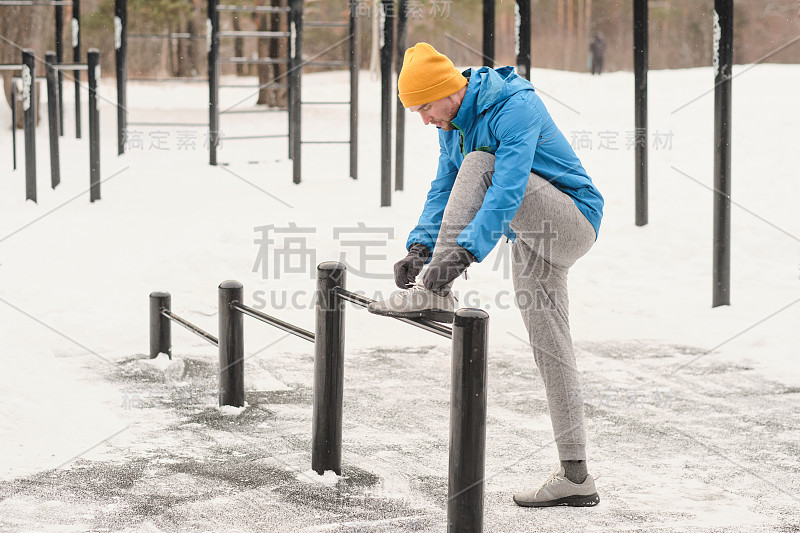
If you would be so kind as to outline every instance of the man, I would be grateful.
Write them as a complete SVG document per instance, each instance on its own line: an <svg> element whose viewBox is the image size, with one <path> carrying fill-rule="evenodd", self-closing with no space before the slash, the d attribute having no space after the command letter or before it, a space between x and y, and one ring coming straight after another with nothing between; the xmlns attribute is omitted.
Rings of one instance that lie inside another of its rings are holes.
<svg viewBox="0 0 800 533"><path fill-rule="evenodd" d="M593 40L590 44L591 68L592 75L601 75L604 61L604 53L606 48L606 44L602 37L598 32L594 36Z"/></svg>
<svg viewBox="0 0 800 533"><path fill-rule="evenodd" d="M602 215L603 199L531 85L514 73L512 67L469 69L460 73L449 59L424 42L407 49L398 82L399 96L405 107L439 129L440 154L436 178L432 182L418 225L412 230L407 241L408 255L394 266L396 285L407 290L369 306L370 312L383 315L452 321L455 305L451 284L472 262L484 260L503 234L512 241L514 295L527 327L534 357L544 382L561 465L540 489L516 494L513 501L522 506L540 507L557 505L592 506L599 502L593 478L587 471L583 403L568 322L567 270L590 249L596 239ZM429 261L421 285L415 279Z"/></svg>

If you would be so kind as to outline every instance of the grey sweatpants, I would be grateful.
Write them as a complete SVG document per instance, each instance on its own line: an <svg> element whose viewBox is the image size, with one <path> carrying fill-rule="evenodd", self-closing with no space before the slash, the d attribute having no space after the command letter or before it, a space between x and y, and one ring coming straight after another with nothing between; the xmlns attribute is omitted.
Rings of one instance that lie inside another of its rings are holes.
<svg viewBox="0 0 800 533"><path fill-rule="evenodd" d="M560 460L586 460L586 447L583 401L569 327L567 281L568 269L591 248L596 238L595 230L569 197L540 176L531 172L523 201L510 226L518 235L512 247L515 298L526 326L535 361L544 382L553 429ZM442 225L434 250L432 262L443 259L457 246L456 238L480 209L494 172L495 155L477 151L467 155L459 171L444 212Z"/></svg>

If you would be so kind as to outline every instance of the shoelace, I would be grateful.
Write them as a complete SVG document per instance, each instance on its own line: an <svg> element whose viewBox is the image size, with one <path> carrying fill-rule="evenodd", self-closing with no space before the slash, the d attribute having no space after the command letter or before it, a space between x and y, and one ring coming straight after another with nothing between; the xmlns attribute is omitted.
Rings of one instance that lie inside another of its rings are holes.
<svg viewBox="0 0 800 533"><path fill-rule="evenodd" d="M400 292L399 295L402 298L406 298L411 294L416 291L423 291L427 290L422 284L418 283L414 283L412 286L405 290Z"/></svg>

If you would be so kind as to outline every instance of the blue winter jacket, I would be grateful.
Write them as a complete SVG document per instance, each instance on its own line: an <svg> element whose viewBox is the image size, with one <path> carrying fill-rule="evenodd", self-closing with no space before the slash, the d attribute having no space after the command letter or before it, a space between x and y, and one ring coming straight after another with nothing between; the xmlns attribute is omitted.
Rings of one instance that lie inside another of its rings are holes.
<svg viewBox="0 0 800 533"><path fill-rule="evenodd" d="M436 178L432 182L421 217L407 240L407 249L414 243L420 243L433 250L441 226L443 213L459 169L466 155L477 149L495 154L495 172L480 209L474 218L459 235L456 242L481 261L490 253L503 234L513 241L517 235L508 227L522 202L531 170L544 178L572 198L579 209L598 233L602 215L603 199L572 148L551 117L530 82L518 76L510 66L494 69L484 67L465 71L469 81L465 95L457 115L451 122L457 129L450 131L439 130L440 154Z"/></svg>

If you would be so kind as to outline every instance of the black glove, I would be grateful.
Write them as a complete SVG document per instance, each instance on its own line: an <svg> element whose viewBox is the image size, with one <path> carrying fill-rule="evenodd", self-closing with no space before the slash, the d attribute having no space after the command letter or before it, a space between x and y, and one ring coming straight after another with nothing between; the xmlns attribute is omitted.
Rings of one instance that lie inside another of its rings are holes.
<svg viewBox="0 0 800 533"><path fill-rule="evenodd" d="M394 272L396 285L402 289L408 288L415 282L417 275L421 272L431 253L428 247L419 243L415 243L410 246L408 255L394 265Z"/></svg>
<svg viewBox="0 0 800 533"><path fill-rule="evenodd" d="M438 259L430 264L424 275L422 280L424 287L436 293L440 293L441 289L457 278L461 273L465 271L470 264L476 260L475 256L467 250L459 246L454 250L441 260Z"/></svg>

